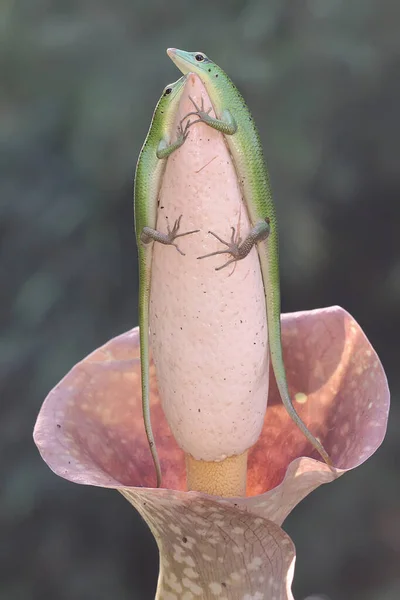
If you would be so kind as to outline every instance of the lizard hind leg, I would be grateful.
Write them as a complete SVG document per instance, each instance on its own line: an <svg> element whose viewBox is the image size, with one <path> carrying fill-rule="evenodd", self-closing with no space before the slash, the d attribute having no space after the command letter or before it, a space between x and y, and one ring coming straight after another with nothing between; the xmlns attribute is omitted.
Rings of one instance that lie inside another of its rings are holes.
<svg viewBox="0 0 400 600"><path fill-rule="evenodd" d="M232 232L230 241L228 242L224 240L215 233L211 231L208 232L215 237L219 241L227 247L226 249L217 251L198 257L198 259L202 259L221 254L229 254L233 257L222 265L214 269L218 271L233 263L243 259L248 255L255 244L260 241L265 240L268 236L270 231L269 220L264 220L259 222L256 226L252 228L246 238L242 241L241 237L236 232L235 228L231 227Z"/></svg>
<svg viewBox="0 0 400 600"><path fill-rule="evenodd" d="M176 219L172 228L172 230L169 225L168 217L166 217L167 223L167 232L166 234L154 229L148 227L144 227L141 234L141 241L145 244L149 243L152 241L161 243L165 245L170 245L174 246L179 253L184 256L186 254L181 251L177 244L175 243L175 239L196 233L197 233L201 230L193 230L186 232L178 233L180 226L182 215L180 215L178 219Z"/></svg>

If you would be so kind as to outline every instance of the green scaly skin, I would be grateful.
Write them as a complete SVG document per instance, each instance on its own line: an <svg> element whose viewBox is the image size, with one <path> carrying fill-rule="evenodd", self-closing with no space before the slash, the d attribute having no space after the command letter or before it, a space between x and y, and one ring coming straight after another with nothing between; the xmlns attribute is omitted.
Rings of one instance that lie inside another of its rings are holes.
<svg viewBox="0 0 400 600"><path fill-rule="evenodd" d="M202 107L194 111L200 120L226 135L226 139L233 159L251 222L253 227L265 221L269 224L269 235L257 239L257 247L261 268L265 293L271 361L282 401L289 415L329 466L333 463L320 442L312 434L297 414L290 397L283 359L281 338L278 230L275 209L272 197L268 173L265 164L261 142L252 116L241 94L223 70L201 52L188 52L172 48L166 52L183 74L194 72L200 77L211 100L217 119L212 118Z"/></svg>
<svg viewBox="0 0 400 600"><path fill-rule="evenodd" d="M155 109L151 125L139 156L135 174L134 195L134 208L135 230L138 249L139 271L139 316L142 399L143 415L146 433L157 475L157 487L161 486L161 468L156 448L151 424L149 398L149 302L153 240L168 244L172 244L177 234L179 224L171 233L168 227L168 235L162 234L155 230L157 215L157 202L161 181L166 165L166 158L184 143L188 133L179 128L177 141L171 143L174 122L176 113L186 80L184 75L176 82L166 87Z"/></svg>

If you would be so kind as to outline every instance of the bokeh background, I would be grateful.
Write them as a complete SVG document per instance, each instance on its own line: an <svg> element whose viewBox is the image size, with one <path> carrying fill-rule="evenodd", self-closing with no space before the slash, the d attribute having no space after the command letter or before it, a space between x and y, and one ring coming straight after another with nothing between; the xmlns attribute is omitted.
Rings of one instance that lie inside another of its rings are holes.
<svg viewBox="0 0 400 600"><path fill-rule="evenodd" d="M180 76L164 51L169 46L205 51L228 72L243 93L256 118L268 161L281 227L281 259L283 312L340 304L355 316L376 348L387 371L393 399L389 430L384 446L363 467L314 493L299 506L284 526L297 544L298 556L294 587L295 599L327 597L331 600L397 600L400 596L399 360L400 294L400 185L398 144L400 129L400 3L392 0L204 0L1 0L0 5L0 144L1 318L0 489L0 600L110 600L153 599L158 567L156 547L145 525L127 502L115 492L77 486L55 477L41 461L30 436L42 399L71 366L94 348L137 323L137 266L132 224L132 184L135 162L162 87Z"/></svg>

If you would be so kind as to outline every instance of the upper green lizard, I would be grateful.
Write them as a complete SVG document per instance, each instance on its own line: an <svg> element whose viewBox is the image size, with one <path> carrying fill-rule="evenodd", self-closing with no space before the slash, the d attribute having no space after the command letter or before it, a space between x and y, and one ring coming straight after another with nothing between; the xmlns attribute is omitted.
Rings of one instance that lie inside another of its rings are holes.
<svg viewBox="0 0 400 600"><path fill-rule="evenodd" d="M245 202L253 228L242 244L240 238L235 238L234 228L230 243L220 239L228 248L217 253L229 253L234 258L227 263L245 258L255 243L257 246L265 292L270 356L277 384L283 403L290 416L328 465L332 464L331 459L320 442L311 433L295 411L290 397L283 359L281 339L279 261L278 234L276 215L270 187L269 177L265 164L261 142L252 116L243 98L226 73L202 52L188 52L172 48L166 52L184 75L190 72L198 74L205 86L214 108L217 118L211 117L202 104L201 109L193 102L195 109L193 113L198 119L226 135L228 146L232 156L243 192Z"/></svg>
<svg viewBox="0 0 400 600"><path fill-rule="evenodd" d="M135 176L134 193L134 204L135 230L138 249L139 273L139 318L142 398L143 415L146 433L155 467L157 478L157 487L161 486L161 469L152 431L150 415L149 396L149 305L152 253L152 241L157 241L167 245L174 245L181 254L183 254L174 242L176 238L195 232L178 233L181 217L176 220L171 231L167 221L167 235L155 230L157 217L157 205L162 176L166 165L166 158L183 144L188 134L189 122L184 130L179 125L176 141L172 142L173 126L177 110L186 80L184 75L176 82L167 86L156 106L148 133L138 158Z"/></svg>

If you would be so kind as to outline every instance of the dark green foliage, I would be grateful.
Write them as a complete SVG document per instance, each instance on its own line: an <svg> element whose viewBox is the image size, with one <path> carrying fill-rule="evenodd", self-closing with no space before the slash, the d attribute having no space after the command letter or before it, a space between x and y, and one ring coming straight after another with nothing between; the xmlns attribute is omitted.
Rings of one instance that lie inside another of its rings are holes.
<svg viewBox="0 0 400 600"><path fill-rule="evenodd" d="M365 329L387 369L393 395L392 426L382 451L359 471L313 494L292 516L286 525L298 548L295 595L299 600L315 592L327 593L331 600L387 600L400 597L398 574L400 546L399 478L398 335L400 328L400 265L399 261L400 183L398 166L400 5L392 0L328 1L229 0L214 2L112 0L4 0L0 4L1 72L0 188L1 270L1 376L0 461L2 476L0 507L0 598L6 600L95 600L151 598L156 582L156 548L139 517L117 493L82 488L57 479L41 461L31 439L34 421L44 396L76 361L112 336L137 324L137 273L132 206L132 188L135 163L156 103L164 86L180 76L164 52L168 46L204 51L225 69L247 100L260 131L281 227L281 274L284 311L338 304L349 310Z"/></svg>

